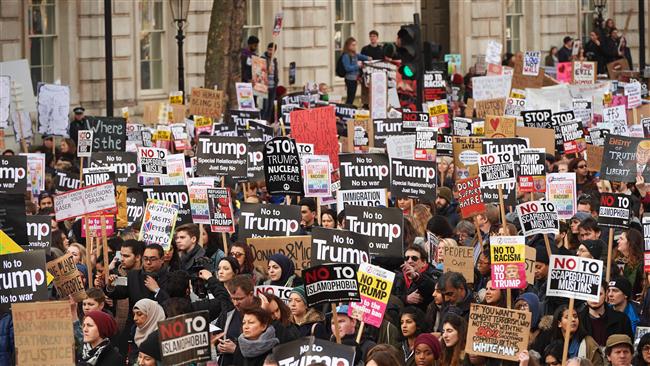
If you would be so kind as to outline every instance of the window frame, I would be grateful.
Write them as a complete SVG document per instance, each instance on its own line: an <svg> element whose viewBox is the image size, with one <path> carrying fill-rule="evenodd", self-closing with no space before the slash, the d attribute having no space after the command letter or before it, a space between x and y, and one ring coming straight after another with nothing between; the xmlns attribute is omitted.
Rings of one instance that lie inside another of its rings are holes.
<svg viewBox="0 0 650 366"><path fill-rule="evenodd" d="M263 24L262 19L262 10L263 2L259 0L246 0L246 8L245 21L243 26L242 47L243 48L247 47L247 40L249 36L253 35L257 36L262 45ZM249 21L253 20L255 17L252 12L253 9L257 9L257 16L259 24L249 24ZM257 7L253 6L254 2L257 3ZM253 31L254 33L250 32Z"/></svg>
<svg viewBox="0 0 650 366"><path fill-rule="evenodd" d="M346 39L355 33L356 22L354 18L355 10L355 4L354 0L339 0L343 7L342 8L342 12L346 18L341 20L336 19L337 13L337 7L338 1L334 1L332 9L333 13L333 18L332 39L332 46L334 58L332 65L336 65L338 59L342 52ZM337 27L341 25L341 29L346 25L349 26L349 34L345 35L341 30L341 49L337 49L336 41L335 37L337 32ZM348 3L351 14L346 14L346 9L349 8L344 5ZM335 76L335 67L332 70L332 75ZM334 80L338 80L335 77ZM359 44L357 44L358 48Z"/></svg>
<svg viewBox="0 0 650 366"><path fill-rule="evenodd" d="M593 28L593 24L595 17L597 13L593 0L579 0L579 14L580 12L579 23L580 21L578 32L579 38L582 42L583 46L589 41L589 33L591 32L590 28ZM587 8L584 7L586 1L588 4ZM586 22L587 17L589 17L589 23Z"/></svg>
<svg viewBox="0 0 650 366"><path fill-rule="evenodd" d="M40 80L35 80L32 77L32 88L35 95L38 92L36 88L39 82L46 83L53 83L57 78L58 71L57 62L59 59L58 40L59 36L58 31L58 16L59 8L55 0L44 0L47 2L51 1L51 3L41 4L35 5L32 0L27 1L29 2L25 2L25 31L26 39L25 50L29 64L30 78L32 75L32 71L36 66L40 68ZM53 10L52 14L53 20L53 28L52 33L31 34L31 26L30 21L32 14L32 9L40 6L51 7ZM32 57L32 39L37 39L41 41L40 48L40 57L39 64L34 64ZM44 64L44 52L43 41L51 42L51 64ZM44 68L51 68L51 80L44 79Z"/></svg>
<svg viewBox="0 0 650 366"><path fill-rule="evenodd" d="M510 7L507 3L503 4L505 8L504 13L504 20L505 24L504 29L504 51L507 53L511 53L515 54L522 51L525 47L523 45L524 37L522 25L522 21L525 17L524 6L525 5L523 0L511 0L513 5L518 2L520 5L520 12L510 12ZM512 29L515 27L509 27L509 25L514 24L514 21L518 22L518 29L519 31L516 38L514 39ZM516 41L519 47L515 50L512 46ZM511 28L510 37L508 37L508 29Z"/></svg>
<svg viewBox="0 0 650 366"><path fill-rule="evenodd" d="M136 54L136 66L138 94L146 99L148 97L153 98L157 98L162 95L167 96L167 63L164 61L166 57L168 38L167 26L168 12L168 3L164 0L139 0L134 2L136 18L137 39ZM155 88L147 89L143 88L142 77L142 70L143 60L141 56L142 42L141 34L143 30L141 6L144 2L157 3L162 3L161 10L162 16L160 29L147 29L146 31L150 33L156 33L160 34L160 84L160 88Z"/></svg>

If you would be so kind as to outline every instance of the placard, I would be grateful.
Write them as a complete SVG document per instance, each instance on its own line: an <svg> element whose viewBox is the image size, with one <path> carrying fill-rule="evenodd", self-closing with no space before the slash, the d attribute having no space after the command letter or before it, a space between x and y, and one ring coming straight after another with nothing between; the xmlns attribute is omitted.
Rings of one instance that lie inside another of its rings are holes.
<svg viewBox="0 0 650 366"><path fill-rule="evenodd" d="M379 148L385 148L385 142L388 137L402 134L402 120L399 118L389 118L387 119L373 120L374 128L374 147Z"/></svg>
<svg viewBox="0 0 650 366"><path fill-rule="evenodd" d="M116 182L115 166L106 166L104 167L99 167L83 168L83 173L84 185L88 186L100 184L108 182Z"/></svg>
<svg viewBox="0 0 650 366"><path fill-rule="evenodd" d="M308 268L303 271L303 277L305 285L305 291L307 299L307 305L310 307L325 303L333 303L354 301L358 302L360 301L356 271L356 265L338 263L315 266Z"/></svg>
<svg viewBox="0 0 650 366"><path fill-rule="evenodd" d="M521 236L494 236L490 238L491 277L492 285L495 289L521 289L527 286L525 270L525 237Z"/></svg>
<svg viewBox="0 0 650 366"><path fill-rule="evenodd" d="M162 361L165 365L183 365L194 362L201 361L206 361L211 359L209 328L209 312L205 310L185 314L163 320L158 322L159 338Z"/></svg>
<svg viewBox="0 0 650 366"><path fill-rule="evenodd" d="M56 171L55 184L55 193L61 193L71 191L77 189L82 185L78 178L78 175L64 171Z"/></svg>
<svg viewBox="0 0 650 366"><path fill-rule="evenodd" d="M456 272L461 273L468 283L474 283L474 247L452 246L445 245L443 248L444 253L443 268L443 272Z"/></svg>
<svg viewBox="0 0 650 366"><path fill-rule="evenodd" d="M346 222L346 227L350 230L365 235L369 237L369 251L371 256L388 257L402 258L403 253L403 212L398 208L372 207L350 206L345 206Z"/></svg>
<svg viewBox="0 0 650 366"><path fill-rule="evenodd" d="M86 227L86 221L88 221L88 225L89 229L92 233L92 236L96 238L104 236L102 234L101 215L99 216L83 216L81 224L81 238L87 238ZM115 229L115 222L114 218L111 214L110 216L105 216L106 237L110 237L113 236Z"/></svg>
<svg viewBox="0 0 650 366"><path fill-rule="evenodd" d="M145 245L158 244L162 246L165 251L170 250L173 237L174 228L176 224L176 217L178 213L178 206L171 202L152 199L148 199L145 209L138 240L144 241Z"/></svg>
<svg viewBox="0 0 650 366"><path fill-rule="evenodd" d="M336 229L329 229L315 226L312 230L312 240L311 263L312 266L328 263L346 263L357 264L370 262L369 251L369 240L367 236L352 231Z"/></svg>
<svg viewBox="0 0 650 366"><path fill-rule="evenodd" d="M361 263L357 272L357 277L359 286L360 302L350 302L348 310L348 316L352 318L358 319L369 325L379 328L382 322L390 295L395 277L395 273L369 263Z"/></svg>
<svg viewBox="0 0 650 366"><path fill-rule="evenodd" d="M519 353L528 349L531 322L532 316L531 312L477 304L470 304L470 311L465 352L486 357L519 362Z"/></svg>
<svg viewBox="0 0 650 366"><path fill-rule="evenodd" d="M415 160L419 160L435 162L436 160L436 148L438 139L437 136L437 128L431 127L420 127L416 129L414 157Z"/></svg>
<svg viewBox="0 0 650 366"><path fill-rule="evenodd" d="M544 110L533 110L520 112L523 118L524 126L528 127L541 128L552 128L552 112L549 108Z"/></svg>
<svg viewBox="0 0 650 366"><path fill-rule="evenodd" d="M321 156L304 156L302 162L303 162L304 180L304 189L306 197L332 197L331 184L331 175L329 158L326 154Z"/></svg>
<svg viewBox="0 0 650 366"><path fill-rule="evenodd" d="M239 229L239 239L246 239L252 237L281 236L289 236L297 234L301 229L300 223L301 217L300 206L294 205L273 205L251 204L242 203L240 211L240 217L238 221Z"/></svg>
<svg viewBox="0 0 650 366"><path fill-rule="evenodd" d="M546 200L554 203L559 219L571 219L576 212L576 178L575 173L551 173L546 176Z"/></svg>
<svg viewBox="0 0 650 366"><path fill-rule="evenodd" d="M600 202L598 218L598 225L604 227L613 228L628 229L632 215L631 206L631 201L629 195L625 194L618 194L602 192L600 196Z"/></svg>
<svg viewBox="0 0 650 366"><path fill-rule="evenodd" d="M516 118L503 116L487 115L485 118L485 131L484 133L486 138L505 138L509 137L511 138L515 137L516 122Z"/></svg>
<svg viewBox="0 0 650 366"><path fill-rule="evenodd" d="M476 101L476 114L477 118L484 118L488 115L503 115L505 110L506 98L498 98L494 99L488 99Z"/></svg>
<svg viewBox="0 0 650 366"><path fill-rule="evenodd" d="M51 261L47 262L47 269L54 277L54 283L60 298L68 298L68 296L72 296L77 303L87 298L83 282L78 272L74 258L69 252L63 256Z"/></svg>
<svg viewBox="0 0 650 366"><path fill-rule="evenodd" d="M92 153L93 147L93 134L94 134L92 130L78 130L77 151L77 157L90 157Z"/></svg>
<svg viewBox="0 0 650 366"><path fill-rule="evenodd" d="M531 193L535 192L540 193L546 192L546 181L545 177L546 173L545 153L541 152L529 151L525 150L519 154L519 173L518 175L519 191L523 193Z"/></svg>
<svg viewBox="0 0 650 366"><path fill-rule="evenodd" d="M485 154L479 156L479 176L482 187L493 185L513 183L516 181L516 177L513 156L507 153L495 153L493 154Z"/></svg>
<svg viewBox="0 0 650 366"><path fill-rule="evenodd" d="M290 112L291 124L291 136L295 139L297 143L307 143L314 144L315 155L328 155L335 170L339 168L339 148L337 136L336 119L333 106L328 106L304 110L298 110Z"/></svg>
<svg viewBox="0 0 650 366"><path fill-rule="evenodd" d="M228 176L234 178L247 178L248 151L247 140L245 137L201 136L198 140L197 157L197 167L196 174L200 176Z"/></svg>
<svg viewBox="0 0 650 366"><path fill-rule="evenodd" d="M9 311L10 307L17 303L39 301L44 301L48 299L45 265L45 256L43 250L34 250L34 251L0 255L0 278L2 285L0 288L0 312L3 313Z"/></svg>
<svg viewBox="0 0 650 366"><path fill-rule="evenodd" d="M572 77L573 81L573 84L594 84L596 80L597 71L596 62L584 61L573 61L573 73Z"/></svg>
<svg viewBox="0 0 650 366"><path fill-rule="evenodd" d="M523 64L522 75L531 76L537 76L539 72L541 64L541 51L526 51L524 54L524 60Z"/></svg>
<svg viewBox="0 0 650 366"><path fill-rule="evenodd" d="M556 135L559 131L562 143L561 147L564 154L576 154L586 150L586 144L582 122L578 120L573 120L573 121L556 125L555 127Z"/></svg>
<svg viewBox="0 0 650 366"><path fill-rule="evenodd" d="M478 161L483 148L482 142L482 138L476 137L459 137L453 136L453 145L454 163L456 179L465 179L478 174ZM438 154L440 154L440 148L438 149ZM437 146L440 147L440 143Z"/></svg>
<svg viewBox="0 0 650 366"><path fill-rule="evenodd" d="M88 129L93 131L93 143L92 152L102 152L125 151L127 138L126 131L126 119L119 117L104 117L90 116L86 118Z"/></svg>
<svg viewBox="0 0 650 366"><path fill-rule="evenodd" d="M290 294L293 289L292 287L277 286L269 285L259 285L254 287L254 290L253 294L255 297L259 297L259 295L264 295L268 294L275 295L283 301L288 304Z"/></svg>
<svg viewBox="0 0 650 366"><path fill-rule="evenodd" d="M310 262L310 258L312 250L312 236L277 236L275 237L251 237L246 239L247 244L251 247L254 259L254 264L256 268L267 268L269 257L274 254L280 253L288 257L294 264L297 276L302 270L311 266Z"/></svg>
<svg viewBox="0 0 650 366"><path fill-rule="evenodd" d="M560 227L557 211L555 210L555 206L552 202L544 201L533 201L520 204L516 207L518 218L525 236L531 236L539 234L551 234L558 235Z"/></svg>
<svg viewBox="0 0 650 366"><path fill-rule="evenodd" d="M334 343L311 336L301 338L297 340L280 344L273 348L273 354L279 365L309 365L321 363L325 366L348 366L354 364L355 354L355 347Z"/></svg>
<svg viewBox="0 0 650 366"><path fill-rule="evenodd" d="M7 194L24 194L27 190L27 162L28 158L25 156L8 156L2 155L0 158L0 193Z"/></svg>
<svg viewBox="0 0 650 366"><path fill-rule="evenodd" d="M180 225L188 223L192 223L191 211L188 188L188 185L168 185L164 186L158 185L153 185L149 186L142 186L143 196L144 201L152 199L171 202L175 204L178 211L176 224Z"/></svg>
<svg viewBox="0 0 650 366"><path fill-rule="evenodd" d="M216 119L220 119L223 112L223 104L224 92L222 91L204 88L192 88L189 106L189 114L196 116L202 116Z"/></svg>
<svg viewBox="0 0 650 366"><path fill-rule="evenodd" d="M294 140L287 137L277 137L266 143L264 153L264 168L267 190L269 194L291 195L290 194L303 196L304 191L299 154Z"/></svg>
<svg viewBox="0 0 650 366"><path fill-rule="evenodd" d="M26 228L28 243L25 249L48 249L51 245L51 217L47 215L28 215L26 218Z"/></svg>
<svg viewBox="0 0 650 366"><path fill-rule="evenodd" d="M358 189L356 190L340 190L336 191L337 205L337 211L340 212L347 206L357 206L374 207L381 206L388 207L387 189Z"/></svg>
<svg viewBox="0 0 650 366"><path fill-rule="evenodd" d="M42 83L37 86L37 90L38 98L37 102L38 122L39 122L38 131L41 135L52 135L68 137L68 129L69 121L68 117L70 106L70 87L63 85ZM30 87L32 83L25 85L22 87Z"/></svg>
<svg viewBox="0 0 650 366"><path fill-rule="evenodd" d="M459 194L458 199L462 217L466 219L470 218L475 215L485 212L485 205L483 202L480 184L480 177L473 177L460 180L456 182L456 188Z"/></svg>
<svg viewBox="0 0 650 366"><path fill-rule="evenodd" d="M650 166L648 163L650 160L650 140L644 140L637 138L621 136L610 134L605 139L602 167L600 171L601 175L601 179L624 182L636 182L637 175L642 175L648 181L650 181Z"/></svg>
<svg viewBox="0 0 650 366"><path fill-rule="evenodd" d="M106 210L115 210L116 206L114 184L109 182L63 193L54 197L54 206L57 221L61 221Z"/></svg>
<svg viewBox="0 0 650 366"><path fill-rule="evenodd" d="M503 75L495 75L491 76L481 76L472 78L472 97L475 102L498 99L504 99L510 96L509 95L511 86L511 76ZM499 113L495 115L502 115Z"/></svg>
<svg viewBox="0 0 650 366"><path fill-rule="evenodd" d="M522 120L521 113L526 110L526 99L522 99L509 97L506 100L504 115L505 116L515 117L518 121Z"/></svg>
<svg viewBox="0 0 650 366"><path fill-rule="evenodd" d="M426 161L402 159L391 159L391 177L390 184L391 194L395 197L407 197L426 200L433 201L436 195L437 179L437 167L435 163L430 161Z"/></svg>
<svg viewBox="0 0 650 366"><path fill-rule="evenodd" d="M234 233L234 215L230 193L230 188L207 188L207 196L209 208L210 222L211 231L213 232Z"/></svg>
<svg viewBox="0 0 650 366"><path fill-rule="evenodd" d="M340 154L340 170L341 190L390 188L390 168L388 156L384 154Z"/></svg>
<svg viewBox="0 0 650 366"><path fill-rule="evenodd" d="M168 153L166 149L155 148L151 147L138 147L138 164L140 168L140 175L144 177L163 177L167 175L167 157Z"/></svg>
<svg viewBox="0 0 650 366"><path fill-rule="evenodd" d="M93 152L90 161L90 167L114 167L115 171L115 184L127 186L129 188L139 188L137 177L138 175L137 153L131 152Z"/></svg>
<svg viewBox="0 0 650 366"><path fill-rule="evenodd" d="M601 288L601 284L603 272L603 261L574 256L560 255L551 255L549 264L548 277L546 292L547 296L554 296L594 302L598 302Z"/></svg>
<svg viewBox="0 0 650 366"><path fill-rule="evenodd" d="M347 120L347 131L348 141L347 148L349 152L367 152L369 148L374 146L374 124L371 120L366 119L362 120Z"/></svg>

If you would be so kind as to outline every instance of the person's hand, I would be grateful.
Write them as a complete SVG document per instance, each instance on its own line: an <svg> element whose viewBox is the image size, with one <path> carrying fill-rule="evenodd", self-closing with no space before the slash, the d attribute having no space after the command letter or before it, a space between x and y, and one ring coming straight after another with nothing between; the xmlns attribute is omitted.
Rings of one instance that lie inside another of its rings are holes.
<svg viewBox="0 0 650 366"><path fill-rule="evenodd" d="M219 343L220 338L224 336L224 332L222 332L210 336L210 341L212 345L218 345Z"/></svg>
<svg viewBox="0 0 650 366"><path fill-rule="evenodd" d="M522 350L518 355L519 362L519 366L527 366L529 362L530 358L527 350Z"/></svg>
<svg viewBox="0 0 650 366"><path fill-rule="evenodd" d="M111 262L109 264L109 271L112 271L115 267L118 261L118 257L116 255Z"/></svg>
<svg viewBox="0 0 650 366"><path fill-rule="evenodd" d="M363 65L362 61L357 61L357 65L361 68Z"/></svg>
<svg viewBox="0 0 650 366"><path fill-rule="evenodd" d="M69 302L72 318L73 321L79 320L77 309L78 309L78 306L72 295L69 295Z"/></svg>
<svg viewBox="0 0 650 366"><path fill-rule="evenodd" d="M269 310L269 302L267 297L263 294L259 294L258 297L260 300L262 309Z"/></svg>
<svg viewBox="0 0 650 366"><path fill-rule="evenodd" d="M114 274L110 274L108 277L108 280L106 281L107 285L114 286L114 283L118 276ZM97 279L100 279L101 282L104 282L104 276L97 276L95 281L97 284Z"/></svg>
<svg viewBox="0 0 650 366"><path fill-rule="evenodd" d="M224 340L220 339L220 341L217 347L218 352L222 353L231 354L235 352L236 346L236 345L232 340L228 339Z"/></svg>
<svg viewBox="0 0 650 366"><path fill-rule="evenodd" d="M108 297L106 297L104 301L106 306L109 307L113 307L114 302L112 298Z"/></svg>
<svg viewBox="0 0 650 366"><path fill-rule="evenodd" d="M415 291L408 295L407 296L406 302L410 304L418 304L422 302L423 300L422 296L417 292L419 291Z"/></svg>
<svg viewBox="0 0 650 366"><path fill-rule="evenodd" d="M210 271L203 269L201 270L200 270L198 274L200 278L207 281L209 278L213 277L212 273Z"/></svg>
<svg viewBox="0 0 650 366"><path fill-rule="evenodd" d="M152 292L157 292L159 289L160 288L157 282L153 277L149 276L148 275L145 279L144 283L147 289Z"/></svg>
<svg viewBox="0 0 650 366"><path fill-rule="evenodd" d="M642 199L645 197L648 191L646 187L645 180L642 174L637 174L636 179L636 183L635 185L638 190Z"/></svg>

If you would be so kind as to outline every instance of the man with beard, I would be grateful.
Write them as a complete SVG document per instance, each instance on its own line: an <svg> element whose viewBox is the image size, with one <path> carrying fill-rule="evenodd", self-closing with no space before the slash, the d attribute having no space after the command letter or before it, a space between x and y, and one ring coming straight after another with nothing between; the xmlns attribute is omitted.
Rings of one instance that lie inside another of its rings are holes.
<svg viewBox="0 0 650 366"><path fill-rule="evenodd" d="M460 220L460 216L457 211L458 203L454 201L451 189L445 186L443 186L438 188L437 192L437 196L435 201L436 209L436 213L446 217L451 227L455 228Z"/></svg>
<svg viewBox="0 0 650 366"><path fill-rule="evenodd" d="M605 301L607 289L606 282L602 281L600 291L599 300L595 302L591 301L587 301L583 310L579 312L580 323L601 347L605 347L608 337L614 334L625 334L633 338L631 323L629 319L624 313L615 310L608 306Z"/></svg>

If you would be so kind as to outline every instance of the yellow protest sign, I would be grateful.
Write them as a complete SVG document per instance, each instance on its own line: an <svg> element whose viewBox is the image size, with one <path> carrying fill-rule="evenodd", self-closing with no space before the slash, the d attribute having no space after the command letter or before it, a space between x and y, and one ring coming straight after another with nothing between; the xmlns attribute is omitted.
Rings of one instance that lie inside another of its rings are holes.
<svg viewBox="0 0 650 366"><path fill-rule="evenodd" d="M2 230L0 230L0 255L10 254L23 252L25 250L12 239ZM47 274L47 284L50 284L54 278L48 271Z"/></svg>

